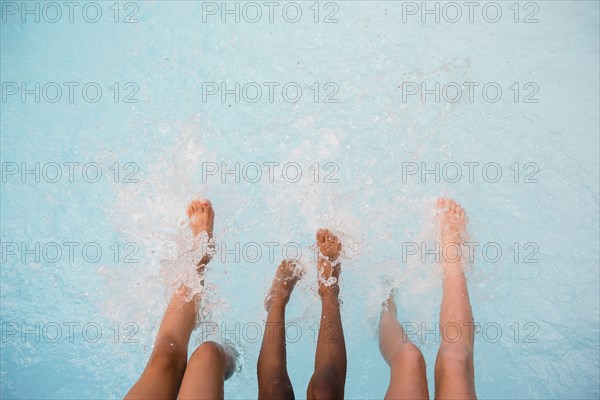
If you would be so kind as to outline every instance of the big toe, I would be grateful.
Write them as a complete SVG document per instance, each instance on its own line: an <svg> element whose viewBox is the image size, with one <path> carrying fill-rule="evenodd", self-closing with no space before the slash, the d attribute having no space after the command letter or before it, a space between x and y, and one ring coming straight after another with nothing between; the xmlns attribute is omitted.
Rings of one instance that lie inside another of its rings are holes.
<svg viewBox="0 0 600 400"><path fill-rule="evenodd" d="M199 205L202 209L202 211L208 211L212 209L212 205L209 199L203 199L198 201Z"/></svg>
<svg viewBox="0 0 600 400"><path fill-rule="evenodd" d="M457 204L453 199L449 198L439 198L436 203L437 208L444 208L453 212Z"/></svg>
<svg viewBox="0 0 600 400"><path fill-rule="evenodd" d="M439 198L436 204L438 208L444 209L446 215L450 215L451 216L455 215L457 211L457 206L460 210L460 206L453 199L447 198Z"/></svg>
<svg viewBox="0 0 600 400"><path fill-rule="evenodd" d="M341 244L337 236L329 231L328 229L320 229L317 233L317 243L322 254L328 257L337 257L341 251Z"/></svg>

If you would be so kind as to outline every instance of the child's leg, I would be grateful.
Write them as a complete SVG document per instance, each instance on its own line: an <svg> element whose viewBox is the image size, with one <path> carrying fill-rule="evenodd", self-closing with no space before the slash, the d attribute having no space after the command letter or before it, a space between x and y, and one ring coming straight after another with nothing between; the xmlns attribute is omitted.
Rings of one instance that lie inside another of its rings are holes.
<svg viewBox="0 0 600 400"><path fill-rule="evenodd" d="M396 317L397 310L391 295L382 311L379 327L379 340L380 350L385 360L390 367L390 384L386 394L386 399L429 399L425 361L421 352L410 340Z"/></svg>
<svg viewBox="0 0 600 400"><path fill-rule="evenodd" d="M188 301L190 290L182 286L174 294L164 314L150 358L140 378L132 387L125 397L127 399L141 398L146 399L164 399L177 397L186 366L187 356L187 350L191 333L195 325L199 296L197 295ZM191 202L186 213L190 218L190 226L194 235L204 231L212 238L214 215L213 207L208 200ZM209 260L204 257L198 264L198 270L202 276L204 266Z"/></svg>

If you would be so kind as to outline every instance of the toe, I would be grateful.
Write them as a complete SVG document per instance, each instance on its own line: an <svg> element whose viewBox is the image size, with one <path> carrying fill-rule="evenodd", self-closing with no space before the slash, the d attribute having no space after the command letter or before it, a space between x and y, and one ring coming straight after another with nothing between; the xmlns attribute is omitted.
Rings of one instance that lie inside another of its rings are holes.
<svg viewBox="0 0 600 400"><path fill-rule="evenodd" d="M437 204L436 202L437 207L441 208L445 207L447 203L447 199L442 197L440 197L439 199L438 197Z"/></svg>
<svg viewBox="0 0 600 400"><path fill-rule="evenodd" d="M325 243L325 232L323 229L319 229L317 232L316 236L317 242L321 244Z"/></svg>
<svg viewBox="0 0 600 400"><path fill-rule="evenodd" d="M453 208L453 214L454 216L458 216L460 212L461 208L456 202Z"/></svg>
<svg viewBox="0 0 600 400"><path fill-rule="evenodd" d="M333 245L337 246L339 243L337 236L334 235L329 232L328 231L328 236L327 238L328 242L333 244Z"/></svg>
<svg viewBox="0 0 600 400"><path fill-rule="evenodd" d="M198 206L199 210L203 212L207 212L210 210L211 206L211 205L210 201L206 199L203 199L198 201Z"/></svg>
<svg viewBox="0 0 600 400"><path fill-rule="evenodd" d="M449 212L450 210L451 214L453 214L455 213L456 207L457 206L455 202L452 200L450 200L449 203Z"/></svg>

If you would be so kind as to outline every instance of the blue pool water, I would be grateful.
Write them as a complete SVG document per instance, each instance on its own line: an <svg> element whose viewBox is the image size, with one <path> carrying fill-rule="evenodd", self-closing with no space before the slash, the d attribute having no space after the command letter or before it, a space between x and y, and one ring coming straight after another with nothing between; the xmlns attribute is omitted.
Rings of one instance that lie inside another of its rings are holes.
<svg viewBox="0 0 600 400"><path fill-rule="evenodd" d="M181 1L83 2L71 14L64 3L2 2L1 49L2 110L1 115L1 324L0 398L120 398L144 369L167 300L169 272L160 261L177 259L186 243L182 225L186 203L199 196L210 197L216 209L216 240L220 247L208 270L203 322L192 338L191 350L204 338L238 343L241 368L225 385L226 398L256 398L256 365L264 321L263 298L284 248L289 255L300 247L307 274L295 290L288 308L288 370L298 398L302 398L312 371L319 308L311 246L315 229L326 225L342 234L345 251L341 286L342 312L348 355L347 399L382 399L388 384L388 368L377 350L376 329L379 306L391 288L398 287L399 316L426 357L430 387L433 394L433 365L440 337L436 329L441 292L439 266L427 252L436 240L434 202L439 195L452 196L464 205L470 218L471 239L478 244L468 281L477 329L475 349L476 386L479 398L599 398L599 3L592 1L481 2L472 11L463 3L365 1L277 3L270 22L268 5L237 3Z"/></svg>

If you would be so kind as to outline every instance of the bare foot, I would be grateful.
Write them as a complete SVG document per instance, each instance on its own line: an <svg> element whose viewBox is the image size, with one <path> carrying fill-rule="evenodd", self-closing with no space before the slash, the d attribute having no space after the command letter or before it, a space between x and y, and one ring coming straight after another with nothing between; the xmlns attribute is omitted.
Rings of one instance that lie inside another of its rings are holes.
<svg viewBox="0 0 600 400"><path fill-rule="evenodd" d="M441 213L440 224L441 249L442 255L442 262L446 269L460 267L462 271L463 264L461 246L467 239L466 222L466 218L464 210L461 206L452 199L440 198L437 202L437 207L445 210Z"/></svg>
<svg viewBox="0 0 600 400"><path fill-rule="evenodd" d="M215 214L211 202L206 199L201 200L195 200L190 203L187 209L187 214L190 219L189 224L190 227L194 236L201 235L204 231L208 235L208 239L211 239L213 235L214 221ZM204 253L202 258L198 263L198 272L202 272L205 266L210 260L210 255ZM203 254L206 249L203 249Z"/></svg>
<svg viewBox="0 0 600 400"><path fill-rule="evenodd" d="M317 265L318 270L319 294L322 298L325 295L332 295L337 296L339 293L339 277L341 270L340 264L338 259L341 252L342 247L341 243L337 237L327 229L319 229L316 234L317 244L319 251L319 255Z"/></svg>
<svg viewBox="0 0 600 400"><path fill-rule="evenodd" d="M202 232L207 232L209 238L212 238L213 232L215 214L210 201L206 199L201 200L195 200L190 203L187 209L187 214L190 219L189 225L195 237Z"/></svg>
<svg viewBox="0 0 600 400"><path fill-rule="evenodd" d="M382 306L382 314L391 313L395 318L397 314L397 308L394 299L394 290L392 290L389 295L387 299L384 302Z"/></svg>
<svg viewBox="0 0 600 400"><path fill-rule="evenodd" d="M303 273L302 269L298 265L297 263L291 260L283 260L276 270L272 285L265 299L264 305L267 312L270 308L273 301L282 301L284 305L288 303L292 292L297 281L302 277Z"/></svg>

